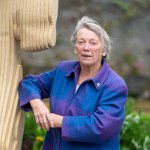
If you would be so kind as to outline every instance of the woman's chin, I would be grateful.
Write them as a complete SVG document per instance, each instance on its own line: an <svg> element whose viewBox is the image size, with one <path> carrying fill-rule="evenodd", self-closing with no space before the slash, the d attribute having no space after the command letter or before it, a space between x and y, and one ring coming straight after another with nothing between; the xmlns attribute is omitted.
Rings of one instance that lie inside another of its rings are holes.
<svg viewBox="0 0 150 150"><path fill-rule="evenodd" d="M94 64L92 62L88 61L81 61L80 63L85 66L92 66Z"/></svg>

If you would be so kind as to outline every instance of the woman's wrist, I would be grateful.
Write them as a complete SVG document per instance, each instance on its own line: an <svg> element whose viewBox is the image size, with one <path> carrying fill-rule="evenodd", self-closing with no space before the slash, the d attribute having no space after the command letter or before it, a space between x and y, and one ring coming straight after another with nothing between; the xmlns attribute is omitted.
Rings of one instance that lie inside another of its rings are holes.
<svg viewBox="0 0 150 150"><path fill-rule="evenodd" d="M40 101L42 100L39 99L33 99L29 101L29 105L30 104L32 108Z"/></svg>
<svg viewBox="0 0 150 150"><path fill-rule="evenodd" d="M63 116L51 113L51 116L54 123L54 126L60 128L62 127L62 124Z"/></svg>

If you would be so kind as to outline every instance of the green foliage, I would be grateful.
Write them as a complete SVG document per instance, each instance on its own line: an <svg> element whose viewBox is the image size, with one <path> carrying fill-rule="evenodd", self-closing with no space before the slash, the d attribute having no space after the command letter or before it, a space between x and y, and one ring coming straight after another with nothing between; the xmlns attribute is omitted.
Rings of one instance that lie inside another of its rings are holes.
<svg viewBox="0 0 150 150"><path fill-rule="evenodd" d="M129 97L127 102L126 105L126 115L131 114L132 113L135 102L135 99L131 97Z"/></svg>
<svg viewBox="0 0 150 150"><path fill-rule="evenodd" d="M33 141L33 145L32 150L40 150L42 147L43 142L45 134L46 134L46 131L42 129L38 126L37 125L35 121L34 117L32 113L25 113L25 121L26 119L25 123L24 138L25 139L29 139Z"/></svg>
<svg viewBox="0 0 150 150"><path fill-rule="evenodd" d="M128 11L129 7L129 3L125 2L121 0L114 0L112 1L113 3L114 4L124 11Z"/></svg>
<svg viewBox="0 0 150 150"><path fill-rule="evenodd" d="M130 3L122 0L114 0L112 1L114 5L116 5L121 11L122 9L124 19L126 20L131 19L135 16L135 12L133 8L132 7L131 1Z"/></svg>
<svg viewBox="0 0 150 150"><path fill-rule="evenodd" d="M27 112L26 114L25 112L25 127L24 134L24 138L28 138L33 139L34 137L34 132L32 132L36 129L36 125L37 126L35 121L34 120L33 115L31 113Z"/></svg>
<svg viewBox="0 0 150 150"><path fill-rule="evenodd" d="M129 98L129 99L126 106L127 106L127 111L125 119L121 133L121 149L124 150L149 150L150 148L150 116L149 114L141 113L133 111L134 100L131 98Z"/></svg>
<svg viewBox="0 0 150 150"><path fill-rule="evenodd" d="M118 8L119 9L121 14L122 14L120 19L119 20L119 21L123 21L122 24L125 20L125 22L133 19L142 15L145 15L143 14L149 12L150 4L150 0L143 0L145 1L139 0L134 0L130 1L124 0L112 0L112 4L116 6L116 8Z"/></svg>

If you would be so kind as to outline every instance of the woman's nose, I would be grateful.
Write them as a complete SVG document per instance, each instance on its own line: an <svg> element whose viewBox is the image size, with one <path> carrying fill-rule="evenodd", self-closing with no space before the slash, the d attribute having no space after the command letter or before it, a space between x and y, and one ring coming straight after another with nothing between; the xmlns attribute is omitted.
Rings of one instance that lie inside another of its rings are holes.
<svg viewBox="0 0 150 150"><path fill-rule="evenodd" d="M89 43L85 43L84 47L84 51L89 51L90 50L90 46Z"/></svg>

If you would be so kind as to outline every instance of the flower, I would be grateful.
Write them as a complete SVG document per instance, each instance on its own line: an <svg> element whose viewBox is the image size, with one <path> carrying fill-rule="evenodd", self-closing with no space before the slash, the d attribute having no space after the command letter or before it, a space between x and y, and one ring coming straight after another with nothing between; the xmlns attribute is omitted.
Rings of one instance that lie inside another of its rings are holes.
<svg viewBox="0 0 150 150"><path fill-rule="evenodd" d="M43 138L41 136L37 136L36 139L38 141L43 142Z"/></svg>

